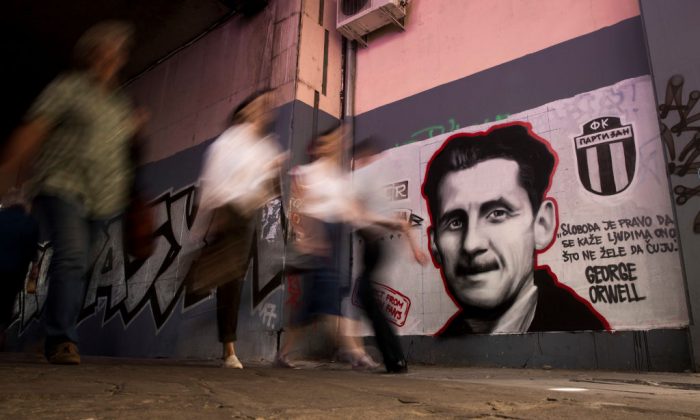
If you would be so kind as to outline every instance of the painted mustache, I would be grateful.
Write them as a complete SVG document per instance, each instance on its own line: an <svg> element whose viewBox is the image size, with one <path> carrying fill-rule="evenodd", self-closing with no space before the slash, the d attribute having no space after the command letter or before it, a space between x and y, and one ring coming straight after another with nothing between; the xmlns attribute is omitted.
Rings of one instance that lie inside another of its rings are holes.
<svg viewBox="0 0 700 420"><path fill-rule="evenodd" d="M488 261L486 262L472 262L469 264L459 264L456 269L456 274L459 276L466 276L478 274L495 270L499 269L499 264L495 261Z"/></svg>

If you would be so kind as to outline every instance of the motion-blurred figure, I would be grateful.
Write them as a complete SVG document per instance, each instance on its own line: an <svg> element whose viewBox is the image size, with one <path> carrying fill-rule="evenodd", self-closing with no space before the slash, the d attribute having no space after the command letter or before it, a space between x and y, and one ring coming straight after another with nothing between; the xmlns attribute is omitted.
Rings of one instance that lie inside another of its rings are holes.
<svg viewBox="0 0 700 420"><path fill-rule="evenodd" d="M400 221L391 217L383 221L376 215L374 220L368 220L359 223L358 235L362 240L362 254L363 271L357 279L357 290L363 309L370 321L374 331L377 345L382 355L386 370L390 373L403 373L407 371L407 363L399 341L393 328L389 323L381 304L375 297L376 284L380 283L379 270L386 257L385 245L381 238L391 232L397 232L407 240L416 261L422 265L428 264L428 255L421 250L410 229L410 221ZM385 213L387 201L384 186L387 184L377 177L376 173L370 173L362 169L382 156L374 150L367 139L355 146L353 182L355 189L356 198L367 211L377 215Z"/></svg>
<svg viewBox="0 0 700 420"><path fill-rule="evenodd" d="M336 262L340 251L339 232L341 224L349 224L358 229L372 228L407 232L406 224L391 217L387 217L375 212L358 196L354 193L350 175L342 170L341 161L344 148L343 130L342 126L315 140L311 152L315 159L312 163L293 169L293 193L299 202L298 211L301 217L301 237L296 246L316 256L316 266L302 274L302 296L301 307L291 319L291 327L277 357L276 365L283 367L294 367L288 357L298 339L301 325L311 320L312 314L326 319L324 325L334 328L328 335L337 339L342 352L354 368L371 369L378 366L366 352L363 346L351 337L346 326L351 324L341 316L341 279ZM387 359L395 372L394 366L397 362ZM416 251L423 259L428 260L420 251Z"/></svg>
<svg viewBox="0 0 700 420"><path fill-rule="evenodd" d="M126 63L133 32L129 23L106 21L93 26L82 35L74 49L75 68L52 81L39 96L29 110L24 123L10 137L3 164L11 168L27 167L32 164L29 192L34 198L34 210L42 228L53 246L53 255L48 272L49 288L44 310L44 320L46 332L45 354L49 362L59 364L79 364L77 322L86 288L91 245L105 221L121 212L128 201L132 174L132 164L129 158L130 140L145 122L145 114L134 111L128 98L119 88L118 74Z"/></svg>
<svg viewBox="0 0 700 420"><path fill-rule="evenodd" d="M286 154L281 153L275 136L270 130L275 114L271 107L271 91L257 92L245 100L233 111L232 124L208 149L201 178L200 216L211 220L204 238L206 244L200 256L193 265L186 281L190 292L198 293L216 287L218 337L223 346L223 367L243 368L235 352L235 345L241 292L249 261L250 249L258 211L270 200L280 195L280 167L286 159Z"/></svg>
<svg viewBox="0 0 700 420"><path fill-rule="evenodd" d="M356 367L375 367L375 362L342 331L341 308L341 279L337 262L339 256L342 224L351 220L347 217L353 202L349 180L341 165L343 143L341 126L314 139L310 152L314 161L291 170L293 200L299 205L295 207L295 216L300 220L296 227L294 247L314 261L298 276L301 280L301 296L298 307L292 308L289 321L289 329L275 362L278 367L295 367L288 357L299 340L302 327L315 320L326 329L326 333Z"/></svg>

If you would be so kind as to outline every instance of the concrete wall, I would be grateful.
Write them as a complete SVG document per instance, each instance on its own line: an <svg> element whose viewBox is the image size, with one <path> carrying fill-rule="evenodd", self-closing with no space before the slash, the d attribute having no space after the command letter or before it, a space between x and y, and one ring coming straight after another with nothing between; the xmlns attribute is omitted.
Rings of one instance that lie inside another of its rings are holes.
<svg viewBox="0 0 700 420"><path fill-rule="evenodd" d="M181 282L191 262L185 256L197 246L200 239L191 234L199 221L192 205L202 156L208 144L225 128L225 120L232 108L256 88L277 87L276 102L280 113L275 130L282 146L292 151L291 164L307 162L306 148L313 135L337 123L341 115L342 40L335 30L335 1L314 0L278 0L252 19L235 17L133 81L129 88L139 103L150 108L154 116L148 127L147 164L141 169L149 195L153 199L160 227L157 252L144 266L133 267L119 258L118 221L114 221L101 253L85 301L80 329L83 353L143 357L216 357L220 350L215 337L214 297L192 302L183 297ZM369 37L369 47L357 51L356 139L373 136L382 150L426 140L455 129L492 122L548 103L650 74L637 1L569 0L487 2L435 0L411 0L404 33L388 27ZM686 332L682 328L648 331L560 333L556 332L490 336L478 335L439 340L427 334L402 336L410 361L482 365L653 370L684 370L692 364ZM268 207L259 228L253 260L244 287L238 348L243 359L271 359L283 332L286 303L281 276L271 258L282 246L282 208L279 202ZM43 302L44 275L37 295L23 295L18 308L17 337L10 344L24 348L39 335L37 319Z"/></svg>

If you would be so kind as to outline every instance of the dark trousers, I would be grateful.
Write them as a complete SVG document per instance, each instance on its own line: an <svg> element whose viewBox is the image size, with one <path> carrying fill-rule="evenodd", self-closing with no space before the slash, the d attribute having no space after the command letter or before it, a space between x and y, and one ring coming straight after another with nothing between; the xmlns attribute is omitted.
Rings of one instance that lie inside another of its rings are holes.
<svg viewBox="0 0 700 420"><path fill-rule="evenodd" d="M387 320L380 304L375 298L373 282L379 281L376 277L378 267L383 257L384 251L376 235L366 232L360 231L359 234L362 238L364 243L363 259L364 271L358 279L358 294L365 312L373 327L378 348L382 354L384 363L387 369L390 370L405 359L399 340L392 327Z"/></svg>
<svg viewBox="0 0 700 420"><path fill-rule="evenodd" d="M44 310L44 324L46 332L45 353L50 355L58 344L65 342L78 343L77 322L81 311L87 285L86 274L89 266L91 245L96 239L105 221L88 219L78 205L54 196L43 195L36 198L34 204L34 211L43 230L48 233L53 252L48 271L49 284Z"/></svg>
<svg viewBox="0 0 700 420"><path fill-rule="evenodd" d="M11 320L13 315L14 306L17 296L24 286L24 282L26 273L21 271L15 272L7 272L0 270L0 333L9 326Z"/></svg>
<svg viewBox="0 0 700 420"><path fill-rule="evenodd" d="M244 278L241 278L222 285L217 288L217 324L219 341L222 343L233 342L237 340L237 331L238 315Z"/></svg>

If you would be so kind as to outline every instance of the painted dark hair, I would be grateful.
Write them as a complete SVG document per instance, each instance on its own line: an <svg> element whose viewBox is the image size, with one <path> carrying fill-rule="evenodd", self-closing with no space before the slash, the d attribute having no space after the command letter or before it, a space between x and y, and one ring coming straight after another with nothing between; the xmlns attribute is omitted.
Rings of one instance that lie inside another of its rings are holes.
<svg viewBox="0 0 700 420"><path fill-rule="evenodd" d="M533 212L537 211L543 200L555 165L555 155L544 142L532 134L528 125L521 123L513 123L506 125L493 127L486 132L476 134L462 133L452 136L433 156L428 166L423 187L423 194L433 215L437 215L439 204L439 188L444 177L452 172L470 168L481 162L499 158L515 161L519 168L519 185L526 190Z"/></svg>

